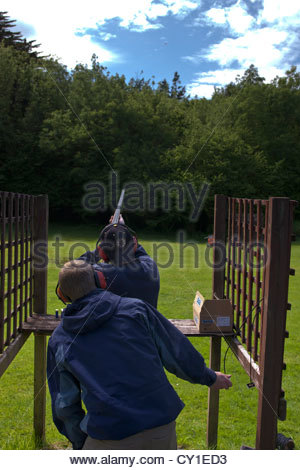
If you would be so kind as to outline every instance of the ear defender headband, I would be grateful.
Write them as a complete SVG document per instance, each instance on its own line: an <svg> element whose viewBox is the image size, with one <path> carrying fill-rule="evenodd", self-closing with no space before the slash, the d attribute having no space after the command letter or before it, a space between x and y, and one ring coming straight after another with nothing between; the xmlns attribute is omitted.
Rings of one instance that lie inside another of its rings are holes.
<svg viewBox="0 0 300 470"><path fill-rule="evenodd" d="M94 276L95 284L97 288L106 289L107 285L104 275L101 271L98 271L94 270L93 272ZM65 304L69 303L73 303L72 302L71 298L65 295L62 290L58 283L57 282L56 290L56 294L59 299L60 300Z"/></svg>
<svg viewBox="0 0 300 470"><path fill-rule="evenodd" d="M110 224L104 227L99 236L99 238L96 244L96 248L98 252L101 259L106 262L113 261L118 251L122 258L122 254L128 255L125 248L132 245L133 253L137 251L138 241L135 232L126 225L122 223L115 224Z"/></svg>

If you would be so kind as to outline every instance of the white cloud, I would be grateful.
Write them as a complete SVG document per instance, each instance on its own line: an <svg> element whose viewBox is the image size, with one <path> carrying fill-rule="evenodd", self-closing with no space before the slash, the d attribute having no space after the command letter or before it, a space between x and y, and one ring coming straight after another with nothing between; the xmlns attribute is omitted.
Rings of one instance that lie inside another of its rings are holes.
<svg viewBox="0 0 300 470"><path fill-rule="evenodd" d="M231 30L237 37L233 38L226 38L218 43L211 45L207 51L196 54L193 58L189 57L188 60L198 61L205 59L211 61L218 61L222 67L228 66L237 60L243 68L247 67L252 63L260 68L265 66L274 67L285 65L285 56L292 48L296 43L298 34L295 26L299 27L300 21L300 4L294 0L264 0L263 8L260 11L257 21L247 13L245 4L240 0L236 4L223 10L219 9L211 9L206 12L205 16L212 24L229 26Z"/></svg>
<svg viewBox="0 0 300 470"><path fill-rule="evenodd" d="M298 46L299 40L298 35L300 20L300 4L294 0L264 0L263 7L260 11L257 20L248 14L244 2L239 0L236 4L228 8L212 8L203 15L207 25L230 28L230 32L236 37L226 37L218 43L210 45L206 51L200 51L196 53L182 58L196 64L204 61L216 62L221 66L219 70L195 74L195 79L186 87L191 95L198 94L206 97L209 90L208 86L223 86L233 81L238 74L243 75L244 71L252 64L258 68L260 75L265 77L268 82L277 75L283 75L288 68L292 65L289 61L288 56L292 51L300 51ZM237 63L239 64L239 68L231 68ZM198 18L198 23L202 21Z"/></svg>
<svg viewBox="0 0 300 470"><path fill-rule="evenodd" d="M121 57L100 44L92 43L90 35L76 36L76 32L83 32L90 28L96 28L117 17L120 21L120 26L129 30L141 32L151 29L158 29L163 27L157 20L161 17L172 14L182 18L201 4L201 0L163 0L161 4L154 3L150 0L131 0L127 2L118 0L85 0L84 2L77 0L53 0L49 2L34 0L1 0L1 11L7 11L11 18L34 27L35 31L35 36L27 39L35 39L42 45L41 49L44 54L55 54L61 58L62 62L72 67L78 62L89 63L92 54L96 53L101 63L121 62ZM111 38L109 31L101 38L106 41Z"/></svg>
<svg viewBox="0 0 300 470"><path fill-rule="evenodd" d="M76 35L82 28L95 26L96 24L94 13L96 11L89 7L93 3L98 3L86 0L83 8L81 3L75 2L52 0L52 2L41 2L30 0L26 3L18 0L2 0L1 8L8 11L9 16L13 19L32 25L35 30L35 35L27 39L34 39L41 44L40 50L45 54L55 54L62 62L70 67L74 67L78 62L89 63L93 53L96 53L101 63L107 63L121 60L118 56L99 44L92 43L90 34L82 37Z"/></svg>
<svg viewBox="0 0 300 470"><path fill-rule="evenodd" d="M295 0L264 0L264 4L263 8L260 12L259 18L259 22L265 21L271 23L275 22L282 25L287 24L299 27L300 7L299 2Z"/></svg>
<svg viewBox="0 0 300 470"><path fill-rule="evenodd" d="M169 11L173 14L183 18L193 10L197 8L202 4L202 0L196 0L192 1L186 0L163 0L166 5L168 5Z"/></svg>
<svg viewBox="0 0 300 470"><path fill-rule="evenodd" d="M205 72L201 73L197 73L195 80L186 87L188 93L192 96L198 95L200 97L211 98L215 87L220 87L235 81L236 76L241 73L241 69L231 69L218 70Z"/></svg>
<svg viewBox="0 0 300 470"><path fill-rule="evenodd" d="M291 26L299 26L300 12L299 2L295 0L263 0L263 8L259 10L259 14L257 20L247 13L245 2L242 0L238 0L235 4L230 7L220 8L212 8L205 12L204 16L197 19L195 23L203 24L203 20L211 26L228 26L233 33L238 33L242 34L251 28L267 23L271 23L278 26L284 27ZM249 0L253 3L257 0Z"/></svg>
<svg viewBox="0 0 300 470"><path fill-rule="evenodd" d="M160 3L161 4L152 4L150 8L147 13L148 18L154 20L160 16L164 16L167 15L168 11L168 6L164 4Z"/></svg>
<svg viewBox="0 0 300 470"><path fill-rule="evenodd" d="M233 81L235 81L235 77L241 72L241 69L232 69L228 68L226 69L218 70L199 73L196 74L197 79L196 79L195 83L200 84L213 84L217 86L222 86L229 83Z"/></svg>
<svg viewBox="0 0 300 470"><path fill-rule="evenodd" d="M201 84L193 83L186 88L187 92L187 94L191 95L191 97L195 97L196 95L200 98L204 97L205 98L210 99L214 91L214 85L206 84Z"/></svg>
<svg viewBox="0 0 300 470"><path fill-rule="evenodd" d="M204 14L204 19L209 25L216 26L226 26L230 28L231 32L236 33L242 33L248 30L252 26L254 22L254 18L250 15L247 12L243 6L243 3L239 0L237 3L230 7L222 8L212 8Z"/></svg>
<svg viewBox="0 0 300 470"><path fill-rule="evenodd" d="M232 31L236 33L242 33L248 30L252 26L254 22L254 18L248 14L239 1L239 2L231 7L226 9L226 15L227 21Z"/></svg>
<svg viewBox="0 0 300 470"><path fill-rule="evenodd" d="M148 17L146 17L143 13L139 12L140 13L135 14L133 18L131 19L127 19L129 18L124 19L120 22L120 26L131 31L136 32L143 32L152 29L159 29L163 28L163 25L159 23L153 23L149 22Z"/></svg>
<svg viewBox="0 0 300 470"><path fill-rule="evenodd" d="M203 97L210 98L214 91L214 87L223 87L231 82L235 82L236 77L239 75L242 77L244 75L245 69L241 68L225 68L225 69L210 71L206 72L198 73L197 72L195 80L186 87L188 93L192 96L198 95L199 97ZM282 70L278 68L274 67L262 67L257 71L259 71L259 75L265 78L267 82L272 80L277 75L282 75Z"/></svg>
<svg viewBox="0 0 300 470"><path fill-rule="evenodd" d="M186 60L195 64L198 64L202 59L202 55L200 54L196 54L192 56L183 56L182 59L185 60Z"/></svg>
<svg viewBox="0 0 300 470"><path fill-rule="evenodd" d="M206 12L205 16L212 22L216 24L226 24L226 18L225 9L221 9L213 8Z"/></svg>
<svg viewBox="0 0 300 470"><path fill-rule="evenodd" d="M114 34L102 32L100 32L100 37L101 35L102 40L107 41L113 38L114 38L118 37Z"/></svg>
<svg viewBox="0 0 300 470"><path fill-rule="evenodd" d="M244 35L237 38L226 38L219 43L210 46L208 51L201 56L210 61L217 61L222 66L226 66L231 65L234 61L238 61L242 67L246 67L252 63L259 67L265 66L266 63L274 65L279 63L282 57L283 47L284 42L290 40L289 36L287 31L278 31L271 28L263 28L263 29L248 31Z"/></svg>

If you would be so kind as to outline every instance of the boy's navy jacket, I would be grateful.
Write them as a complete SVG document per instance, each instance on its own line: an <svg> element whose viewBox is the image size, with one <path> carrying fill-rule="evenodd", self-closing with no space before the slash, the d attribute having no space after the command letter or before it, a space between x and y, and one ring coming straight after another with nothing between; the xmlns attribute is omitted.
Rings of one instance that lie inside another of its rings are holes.
<svg viewBox="0 0 300 470"><path fill-rule="evenodd" d="M210 386L216 381L216 373L205 366L204 359L184 335L153 307L138 299L122 298L110 292L100 289L96 289L66 307L60 324L53 333L48 344L47 374L52 403L53 420L58 430L72 442L74 449L81 449L87 436L97 439L119 440L147 429L166 424L176 419L184 405L167 379L163 366L170 372L187 381ZM86 415L82 408L81 398L87 410Z"/></svg>
<svg viewBox="0 0 300 470"><path fill-rule="evenodd" d="M106 289L120 296L127 297L137 298L149 303L156 308L157 304L160 285L159 271L155 262L147 253L141 245L138 245L135 255L135 261L122 267L117 267L112 264L104 262L99 263L100 260L98 250L88 251L79 258L84 260L93 265L93 268L103 273L106 283Z"/></svg>

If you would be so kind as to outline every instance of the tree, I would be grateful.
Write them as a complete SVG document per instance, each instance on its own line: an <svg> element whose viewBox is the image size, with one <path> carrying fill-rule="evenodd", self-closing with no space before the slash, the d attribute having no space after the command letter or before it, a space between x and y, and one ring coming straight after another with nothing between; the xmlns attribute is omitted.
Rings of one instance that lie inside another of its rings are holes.
<svg viewBox="0 0 300 470"><path fill-rule="evenodd" d="M253 65L233 83L214 93L212 100L185 98L185 89L181 86L179 74L175 71L171 86L164 78L156 87L141 76L127 82L124 75L112 74L93 57L90 66L79 64L71 71L53 59L37 59L13 46L13 41L18 42L18 36L7 34L13 22L3 15L2 41L0 45L0 139L1 189L29 193L49 193L51 215L67 214L75 216L88 217L80 204L86 182L100 180L107 185L112 168L119 174L120 186L130 181L145 184L160 181L192 182L199 190L203 181L210 182L211 188L205 211L210 218L213 210L213 193L218 192L233 196L263 198L273 195L300 199L300 76L295 67L291 67L283 77L276 77L272 83L266 84ZM160 229L189 225L190 206L183 212L172 211L165 213L159 210L150 214L129 214L130 219L134 217L134 225L141 221L143 226L156 227L159 217ZM4 44L10 38L12 45Z"/></svg>
<svg viewBox="0 0 300 470"><path fill-rule="evenodd" d="M145 79L142 75L143 74L143 70L141 70L140 74L136 74L136 77L134 78L132 77L129 82L129 87L136 89L140 91L146 88L149 89L151 88L150 82L152 81L150 79L146 80Z"/></svg>
<svg viewBox="0 0 300 470"><path fill-rule="evenodd" d="M16 25L16 20L10 20L6 12L0 11L0 43L6 47L11 46L20 51L26 52L32 57L38 58L39 54L36 50L41 44L35 44L35 40L28 41L24 38L23 38L21 33L13 30Z"/></svg>
<svg viewBox="0 0 300 470"><path fill-rule="evenodd" d="M231 82L223 87L215 88L214 95L212 96L219 95L223 95L229 97L234 96L238 93L244 88L251 85L255 86L264 84L265 78L260 76L256 67L252 63L249 68L245 71L242 77L238 74L235 79L235 82Z"/></svg>
<svg viewBox="0 0 300 470"><path fill-rule="evenodd" d="M281 88L287 88L291 90L299 90L300 88L300 73L296 71L298 70L296 66L292 66L290 69L285 72L286 76L284 77L275 77L275 78L272 83L275 86Z"/></svg>
<svg viewBox="0 0 300 470"><path fill-rule="evenodd" d="M173 98L180 100L184 98L185 96L186 90L184 86L181 86L181 82L180 77L177 71L175 71L172 81L172 84L170 92L170 97Z"/></svg>
<svg viewBox="0 0 300 470"><path fill-rule="evenodd" d="M257 67L255 67L252 63L249 68L245 71L243 76L241 77L238 75L236 78L236 82L237 84L242 86L262 84L265 80L265 78L259 75Z"/></svg>
<svg viewBox="0 0 300 470"><path fill-rule="evenodd" d="M167 94L169 97L169 85L166 79L161 80L163 81L158 82L158 84L157 91L160 92Z"/></svg>
<svg viewBox="0 0 300 470"><path fill-rule="evenodd" d="M186 90L184 86L181 86L180 76L177 71L174 74L171 87L170 86L166 79L164 79L158 83L157 91L165 94L171 98L179 100L181 100L186 97L185 96Z"/></svg>

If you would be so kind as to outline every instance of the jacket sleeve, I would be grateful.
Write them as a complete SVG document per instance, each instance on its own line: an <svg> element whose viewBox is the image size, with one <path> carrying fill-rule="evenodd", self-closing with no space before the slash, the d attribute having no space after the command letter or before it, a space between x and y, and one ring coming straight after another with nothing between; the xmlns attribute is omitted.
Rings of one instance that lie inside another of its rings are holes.
<svg viewBox="0 0 300 470"><path fill-rule="evenodd" d="M153 307L147 304L147 314L143 316L157 349L163 365L167 370L182 379L190 382L210 386L216 381L216 375L214 371L206 366L204 359L201 354L197 351L191 343L176 327Z"/></svg>
<svg viewBox="0 0 300 470"><path fill-rule="evenodd" d="M80 429L80 423L85 415L84 411L81 404L81 390L79 382L65 366L62 358L58 358L58 354L55 356L50 346L48 344L47 365L47 375L49 388L51 397L53 420L59 432L68 438L71 442L74 450L80 450L83 446L87 435Z"/></svg>
<svg viewBox="0 0 300 470"><path fill-rule="evenodd" d="M138 258L141 256L146 256L150 258L150 257L146 251L143 247L142 245L138 244L137 247L135 254L135 257Z"/></svg>
<svg viewBox="0 0 300 470"><path fill-rule="evenodd" d="M150 257L143 247L139 244L135 254L136 258L139 262L141 267L145 273L151 280L156 282L157 296L158 298L158 294L160 287L160 280L159 271L157 265L154 260Z"/></svg>

